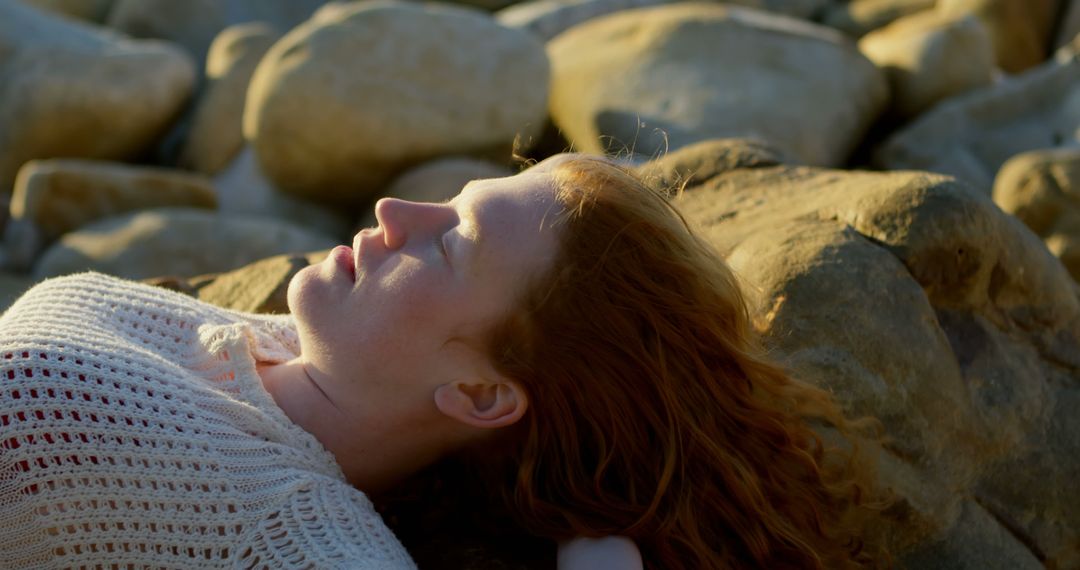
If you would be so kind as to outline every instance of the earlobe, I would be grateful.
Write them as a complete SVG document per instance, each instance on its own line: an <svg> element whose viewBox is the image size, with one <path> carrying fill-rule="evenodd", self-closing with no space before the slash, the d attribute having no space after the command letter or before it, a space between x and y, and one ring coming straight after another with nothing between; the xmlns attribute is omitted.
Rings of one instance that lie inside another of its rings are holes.
<svg viewBox="0 0 1080 570"><path fill-rule="evenodd" d="M439 386L434 393L435 404L443 414L467 425L480 428L496 428L510 425L518 421L524 414L527 408L527 398L524 390L518 383L511 381L481 382L477 383L455 382Z"/></svg>

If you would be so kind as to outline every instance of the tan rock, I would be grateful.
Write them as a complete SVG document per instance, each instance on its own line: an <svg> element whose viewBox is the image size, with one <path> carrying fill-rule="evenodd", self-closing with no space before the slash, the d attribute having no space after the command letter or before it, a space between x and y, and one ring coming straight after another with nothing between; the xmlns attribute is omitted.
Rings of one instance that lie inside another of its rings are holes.
<svg viewBox="0 0 1080 570"><path fill-rule="evenodd" d="M952 15L973 14L981 20L989 31L994 48L998 65L1008 73L1018 73L1042 63L1048 55L1047 49L1051 42L1059 0L939 0L937 8L945 14Z"/></svg>
<svg viewBox="0 0 1080 570"><path fill-rule="evenodd" d="M859 48L868 58L885 71L892 89L892 110L901 118L912 118L941 100L973 89L991 84L994 70L994 54L989 35L981 22L972 16L948 16L936 11L929 11L898 19L890 25L867 34L859 43Z"/></svg>
<svg viewBox="0 0 1080 570"><path fill-rule="evenodd" d="M485 14L450 5L377 2L330 6L277 42L259 65L249 89L243 127L265 172L280 190L313 200L355 207L365 202L394 175L415 163L446 154L472 154L499 149L508 157L515 137L527 142L540 132L546 113L548 66L542 44L529 33L500 26Z"/></svg>
<svg viewBox="0 0 1080 570"><path fill-rule="evenodd" d="M926 170L953 175L990 195L994 176L1007 159L1027 151L1075 143L1080 122L1080 61L1074 48L1060 52L1056 59L1023 74L943 101L891 136L874 153L874 165L890 170Z"/></svg>
<svg viewBox="0 0 1080 570"><path fill-rule="evenodd" d="M1056 232L1049 235L1045 238L1047 246L1052 253L1054 253L1070 272L1075 280L1080 281L1080 231L1073 230L1066 232Z"/></svg>
<svg viewBox="0 0 1080 570"><path fill-rule="evenodd" d="M1080 188L1080 148L1064 148L1035 151L1018 155L1006 162L999 172L994 184L993 199L1006 212L1014 215L1034 232L1045 240L1049 248L1063 262L1075 279L1080 280Z"/></svg>
<svg viewBox="0 0 1080 570"><path fill-rule="evenodd" d="M34 268L33 274L36 279L87 270L92 270L133 279L170 275L186 277L231 270L261 259L289 252L302 252L325 249L337 244L339 240L276 219L252 217L229 216L193 209L172 208L151 210L105 219L66 234L45 252Z"/></svg>
<svg viewBox="0 0 1080 570"><path fill-rule="evenodd" d="M331 250L320 250L304 254L286 254L259 260L234 270L222 273L213 273L187 278L172 276L163 276L145 279L147 283L193 296L202 301L226 308L248 312L272 314L288 313L287 296L288 285L295 274L308 265L321 263Z"/></svg>
<svg viewBox="0 0 1080 570"><path fill-rule="evenodd" d="M174 0L114 0L115 4L109 15L107 25L133 37L166 39L182 46L200 63L205 60L209 47L216 36L228 26L250 22L263 22L281 32L287 31L304 21L327 0L186 0L178 2Z"/></svg>
<svg viewBox="0 0 1080 570"><path fill-rule="evenodd" d="M602 16L624 10L671 3L676 0L532 0L508 6L494 15L497 21L504 26L527 30L547 42L567 29L584 22ZM758 8L764 8L764 0L737 0L727 3Z"/></svg>
<svg viewBox="0 0 1080 570"><path fill-rule="evenodd" d="M279 37L279 33L264 22L237 25L227 28L220 33L211 45L206 64L206 81L194 111L179 160L181 166L212 175L222 170L239 152L243 146L242 118L248 85L258 63L271 46Z"/></svg>
<svg viewBox="0 0 1080 570"><path fill-rule="evenodd" d="M11 202L11 220L26 220L35 224L42 232L44 239L50 242L61 235L96 220L128 212L151 208L177 206L213 209L217 206L215 192L209 178L188 172L163 168L134 166L121 163L70 159L53 159L29 161L19 172Z"/></svg>
<svg viewBox="0 0 1080 570"><path fill-rule="evenodd" d="M185 102L194 84L194 67L189 57L177 48L161 42L128 40L75 21L43 12L15 1L0 3L0 123L0 192L7 192L20 166L28 160L63 156L106 159L129 159L142 154L162 135Z"/></svg>
<svg viewBox="0 0 1080 570"><path fill-rule="evenodd" d="M853 37L858 38L872 31L887 25L895 20L933 8L937 0L855 0L850 2L835 3L826 8L821 20L824 24L838 29Z"/></svg>
<svg viewBox="0 0 1080 570"><path fill-rule="evenodd" d="M881 476L901 497L886 516L895 556L920 568L927 559L942 568L973 568L990 559L1029 568L1034 559L1066 567L1073 565L1078 526L1074 506L1080 499L1074 480L1080 473L1080 433L1069 410L1080 395L1076 381L1080 363L1080 298L1069 276L1035 235L980 194L948 178L917 172L841 172L802 167L776 166L724 169L687 189L676 203L726 257L748 290L754 318L771 351L801 377L829 388L853 415L870 414L883 421L889 441L881 457ZM978 495L980 510L968 499Z"/></svg>
<svg viewBox="0 0 1080 570"><path fill-rule="evenodd" d="M1007 568L1013 570L1041 570L1045 568L1036 555L998 522L993 513L988 511L975 500L965 500L962 506L962 512L955 524L902 556L899 567L913 569L936 568ZM995 547L986 548L988 544Z"/></svg>
<svg viewBox="0 0 1080 570"><path fill-rule="evenodd" d="M232 271L214 276L197 289L196 295L200 300L231 309L249 312L264 313L288 313L287 296L288 285L294 275L302 269L312 263L306 256L297 254L285 254L261 260Z"/></svg>
<svg viewBox="0 0 1080 570"><path fill-rule="evenodd" d="M765 140L796 160L810 164L841 165L886 103L887 87L882 73L835 30L772 14L736 7L687 3L624 11L586 22L563 33L547 45L552 64L551 116L576 149L588 152L654 157L704 139L746 137Z"/></svg>
<svg viewBox="0 0 1080 570"><path fill-rule="evenodd" d="M677 151L641 165L635 169L635 174L655 188L666 190L696 186L716 176L737 168L753 168L778 165L786 162L778 151L761 142L747 139L714 139L688 145Z"/></svg>

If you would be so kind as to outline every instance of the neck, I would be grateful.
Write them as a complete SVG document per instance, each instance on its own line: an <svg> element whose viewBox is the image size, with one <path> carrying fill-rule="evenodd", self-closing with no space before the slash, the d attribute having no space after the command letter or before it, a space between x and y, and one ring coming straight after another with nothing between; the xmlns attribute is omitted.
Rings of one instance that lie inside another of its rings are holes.
<svg viewBox="0 0 1080 570"><path fill-rule="evenodd" d="M289 419L316 438L335 458L350 484L368 493L385 490L438 459L452 447L446 435L452 432L435 417L424 420L418 417L390 417L378 406L348 407L335 404L307 372L302 356L291 361L278 364L258 364L257 369L265 388Z"/></svg>

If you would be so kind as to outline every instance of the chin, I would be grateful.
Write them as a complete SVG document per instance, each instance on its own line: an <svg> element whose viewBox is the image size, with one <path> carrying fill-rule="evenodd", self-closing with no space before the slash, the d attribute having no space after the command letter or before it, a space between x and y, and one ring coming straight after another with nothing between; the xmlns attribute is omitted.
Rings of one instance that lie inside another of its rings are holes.
<svg viewBox="0 0 1080 570"><path fill-rule="evenodd" d="M286 299L289 310L298 319L310 313L313 308L311 305L321 297L325 298L324 294L320 294L320 289L325 289L325 285L320 278L319 264L312 264L302 269L291 278L287 288Z"/></svg>

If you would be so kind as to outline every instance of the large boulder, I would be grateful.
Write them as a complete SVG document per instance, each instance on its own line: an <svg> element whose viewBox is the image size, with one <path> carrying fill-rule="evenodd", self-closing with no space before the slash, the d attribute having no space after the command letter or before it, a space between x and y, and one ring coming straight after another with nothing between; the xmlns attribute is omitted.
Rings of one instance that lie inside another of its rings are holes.
<svg viewBox="0 0 1080 570"><path fill-rule="evenodd" d="M1038 65L1045 60L1056 22L1059 0L938 0L937 9L949 15L973 14L985 24L990 33L998 65L1007 72L1017 73Z"/></svg>
<svg viewBox="0 0 1080 570"><path fill-rule="evenodd" d="M163 42L128 40L66 18L45 13L17 1L0 2L0 140L0 193L6 193L23 163L34 158L66 157L128 159L141 155L164 133L187 99L196 78L193 63L183 51Z"/></svg>
<svg viewBox="0 0 1080 570"><path fill-rule="evenodd" d="M165 39L183 46L201 65L214 38L228 26L250 22L263 22L283 33L304 21L327 0L183 0L116 0L107 20L109 26L134 37Z"/></svg>
<svg viewBox="0 0 1080 570"><path fill-rule="evenodd" d="M1064 268L1026 227L997 208L986 195L949 178L921 172L843 172L792 166L735 168L691 185L676 202L682 211L724 255L746 285L754 321L771 350L800 377L830 389L852 415L870 414L883 421L887 437L879 465L882 482L897 491L898 502L884 514L893 548L902 568L1003 568L1074 567L1080 560L1080 487L1080 434L1073 409L1080 395L1080 294ZM690 156L686 173L702 160ZM667 158L669 170L678 159L678 153Z"/></svg>
<svg viewBox="0 0 1080 570"><path fill-rule="evenodd" d="M196 209L169 208L152 210L100 220L65 235L44 253L34 268L33 274L36 279L88 270L93 270L132 279L141 279L163 275L193 276L230 270L258 260L283 253L316 251L329 248L339 243L337 239L275 219L255 217L228 216Z"/></svg>
<svg viewBox="0 0 1080 570"><path fill-rule="evenodd" d="M244 144L242 119L248 86L258 62L281 35L268 25L258 22L233 26L222 31L211 45L207 59L204 86L192 114L178 162L181 166L211 175L219 172L239 153Z"/></svg>
<svg viewBox="0 0 1080 570"><path fill-rule="evenodd" d="M867 34L859 42L859 48L867 57L886 72L893 94L891 106L893 113L901 118L912 118L941 100L991 83L994 71L994 56L989 34L979 20L971 16L948 16L936 11L928 11L899 19L885 27Z"/></svg>
<svg viewBox="0 0 1080 570"><path fill-rule="evenodd" d="M883 74L857 50L853 43L833 29L741 7L690 3L682 3L620 12L580 24L557 37L547 45L552 64L551 117L577 149L588 152L631 153L647 157L703 140L720 137L750 137L764 139L801 163L841 166L884 106L889 95Z"/></svg>
<svg viewBox="0 0 1080 570"><path fill-rule="evenodd" d="M496 152L508 157L516 136L526 142L538 134L545 118L548 84L548 63L541 43L529 33L500 26L486 14L450 5L383 2L330 6L282 38L259 64L249 89L243 128L268 176L280 189L313 199L352 206L362 204L397 172L411 165L439 155Z"/></svg>
<svg viewBox="0 0 1080 570"><path fill-rule="evenodd" d="M212 209L216 208L216 195L210 180L203 176L187 172L162 168L140 167L119 163L70 159L31 160L19 171L10 205L10 220L5 229L5 249L13 266L28 268L41 248L63 235L93 221L142 209L174 206Z"/></svg>
<svg viewBox="0 0 1080 570"><path fill-rule="evenodd" d="M1080 148L1068 148L1034 151L1018 155L1004 164L994 181L993 200L1006 212L1014 215L1034 232L1045 240L1049 248L1065 265L1076 280L1080 282Z"/></svg>
<svg viewBox="0 0 1080 570"><path fill-rule="evenodd" d="M1059 146L1077 141L1077 129L1080 125L1080 61L1075 46L1059 51L1055 59L1023 74L1007 78L999 83L945 100L890 137L875 151L874 161L877 166L892 170L917 169L951 174L990 195L995 174L1008 158L1026 151Z"/></svg>
<svg viewBox="0 0 1080 570"><path fill-rule="evenodd" d="M822 22L827 25L838 29L853 37L858 38L874 30L884 26L902 17L928 10L933 8L937 0L859 0L857 1L835 3L826 8L822 16Z"/></svg>
<svg viewBox="0 0 1080 570"><path fill-rule="evenodd" d="M564 31L588 20L623 10L671 3L676 0L532 0L510 5L494 15L499 23L508 27L525 29L545 41L549 41ZM764 0L738 0L727 3L760 8L764 7Z"/></svg>

